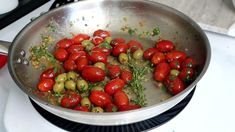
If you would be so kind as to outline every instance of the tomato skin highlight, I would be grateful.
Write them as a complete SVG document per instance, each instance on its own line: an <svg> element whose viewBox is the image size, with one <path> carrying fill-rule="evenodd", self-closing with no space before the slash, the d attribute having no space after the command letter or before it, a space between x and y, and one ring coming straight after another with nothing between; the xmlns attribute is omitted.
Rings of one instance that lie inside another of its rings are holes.
<svg viewBox="0 0 235 132"><path fill-rule="evenodd" d="M174 60L178 60L179 62L183 62L186 58L186 53L185 53L181 51L172 51L166 54L166 59L169 63L170 62Z"/></svg>
<svg viewBox="0 0 235 132"><path fill-rule="evenodd" d="M174 49L174 45L172 41L166 40L162 40L156 43L156 47L159 51L164 52L169 52L173 50Z"/></svg>
<svg viewBox="0 0 235 132"><path fill-rule="evenodd" d="M96 46L102 43L103 41L104 43L104 39L102 37L96 36L92 38L92 43Z"/></svg>
<svg viewBox="0 0 235 132"><path fill-rule="evenodd" d="M81 100L81 96L78 94L74 92L69 92L68 94L61 99L61 106L65 108L72 108L78 105L79 104Z"/></svg>
<svg viewBox="0 0 235 132"><path fill-rule="evenodd" d="M107 57L104 53L97 51L92 51L89 56L88 59L93 63L100 62L107 63Z"/></svg>
<svg viewBox="0 0 235 132"><path fill-rule="evenodd" d="M169 63L171 68L173 69L180 70L181 68L181 64L178 60L174 60Z"/></svg>
<svg viewBox="0 0 235 132"><path fill-rule="evenodd" d="M121 72L121 77L120 78L126 83L130 82L132 79L132 73L130 71L124 70Z"/></svg>
<svg viewBox="0 0 235 132"><path fill-rule="evenodd" d="M87 112L89 112L89 108L86 106L75 106L77 107L73 108L73 110Z"/></svg>
<svg viewBox="0 0 235 132"><path fill-rule="evenodd" d="M77 65L76 65L75 61L71 60L66 60L64 63L64 69L67 71L75 71L77 69Z"/></svg>
<svg viewBox="0 0 235 132"><path fill-rule="evenodd" d="M55 83L53 79L44 79L40 81L37 86L40 91L43 92L47 92L51 90L52 90L54 83Z"/></svg>
<svg viewBox="0 0 235 132"><path fill-rule="evenodd" d="M78 44L75 45L71 45L67 50L67 51L69 54L76 53L80 51L83 51L84 49L85 48L81 45L76 45Z"/></svg>
<svg viewBox="0 0 235 132"><path fill-rule="evenodd" d="M164 81L164 83L166 87L170 94L171 93L173 95L175 95L179 93L185 89L185 85L183 81L178 77L168 76Z"/></svg>
<svg viewBox="0 0 235 132"><path fill-rule="evenodd" d="M155 52L152 57L151 60L151 62L155 65L156 65L162 62L165 62L165 55L161 52Z"/></svg>
<svg viewBox="0 0 235 132"><path fill-rule="evenodd" d="M114 104L119 107L120 106L125 105L129 105L129 99L125 92L121 91L117 91L116 94L115 92L113 96L114 100Z"/></svg>
<svg viewBox="0 0 235 132"><path fill-rule="evenodd" d="M68 57L68 53L65 49L59 48L54 52L54 54L55 58L60 61L62 62L66 60Z"/></svg>
<svg viewBox="0 0 235 132"><path fill-rule="evenodd" d="M70 54L68 59L70 60L77 61L79 57L80 58L82 56L87 56L87 53L84 51L77 51L79 52L72 53Z"/></svg>
<svg viewBox="0 0 235 132"><path fill-rule="evenodd" d="M110 49L96 46L92 49L92 52L103 52L101 53L105 54L105 56L111 55L109 54L113 51Z"/></svg>
<svg viewBox="0 0 235 132"><path fill-rule="evenodd" d="M144 55L143 55L145 59L150 60L154 54L155 53L159 51L155 48L150 48L144 51Z"/></svg>
<svg viewBox="0 0 235 132"><path fill-rule="evenodd" d="M82 56L78 58L76 62L77 67L77 71L82 72L83 69L87 66L88 66L89 62L86 56Z"/></svg>
<svg viewBox="0 0 235 132"><path fill-rule="evenodd" d="M118 44L114 47L112 52L113 56L117 56L121 53L126 53L128 48L128 45L126 44L121 43L119 44Z"/></svg>
<svg viewBox="0 0 235 132"><path fill-rule="evenodd" d="M121 44L125 44L126 40L125 42L125 39L121 38L114 38L110 43L111 46L114 47L118 44L123 43Z"/></svg>
<svg viewBox="0 0 235 132"><path fill-rule="evenodd" d="M117 65L109 65L107 66L108 72L108 76L112 79L119 77L121 73L121 68Z"/></svg>
<svg viewBox="0 0 235 132"><path fill-rule="evenodd" d="M104 38L112 36L110 35L112 34L108 31L100 29L96 30L93 34L93 36L98 36Z"/></svg>
<svg viewBox="0 0 235 132"><path fill-rule="evenodd" d="M109 104L111 103L111 99L109 95L106 93L101 91L93 90L92 89L90 96L89 95L89 100L95 105L103 108L104 107Z"/></svg>
<svg viewBox="0 0 235 132"><path fill-rule="evenodd" d="M42 72L40 76L40 80L49 79L54 79L58 73L56 73L54 72L54 68L50 68Z"/></svg>
<svg viewBox="0 0 235 132"><path fill-rule="evenodd" d="M110 95L112 95L117 92L117 91L122 90L125 85L125 82L121 79L117 78L115 79L114 79L108 82L105 86L105 92Z"/></svg>
<svg viewBox="0 0 235 132"><path fill-rule="evenodd" d="M157 81L162 81L167 77L170 72L170 68L171 69L168 63L164 62L160 63L156 66L154 73L154 79Z"/></svg>
<svg viewBox="0 0 235 132"><path fill-rule="evenodd" d="M141 43L135 40L130 40L127 44L131 52L132 53L139 49L142 49L143 51L143 47Z"/></svg>
<svg viewBox="0 0 235 132"><path fill-rule="evenodd" d="M92 82L98 82L103 81L105 77L105 73L104 70L101 69L97 67L93 66L86 66L82 71L82 77L86 80Z"/></svg>
<svg viewBox="0 0 235 132"><path fill-rule="evenodd" d="M132 104L128 104L130 105L122 105L118 107L118 111L126 111L133 110L141 108L141 106Z"/></svg>
<svg viewBox="0 0 235 132"><path fill-rule="evenodd" d="M90 36L86 34L77 34L77 35L73 37L73 40L75 44L81 44L81 42L85 40L89 40L90 38Z"/></svg>
<svg viewBox="0 0 235 132"><path fill-rule="evenodd" d="M71 39L65 38L60 40L56 43L56 46L59 48L65 49L69 47L73 44L73 41Z"/></svg>
<svg viewBox="0 0 235 132"><path fill-rule="evenodd" d="M187 58L182 62L181 67L184 68L195 68L196 64L196 61L192 58L189 57Z"/></svg>
<svg viewBox="0 0 235 132"><path fill-rule="evenodd" d="M183 68L180 73L179 76L182 80L186 82L192 80L194 75L194 70L191 68Z"/></svg>

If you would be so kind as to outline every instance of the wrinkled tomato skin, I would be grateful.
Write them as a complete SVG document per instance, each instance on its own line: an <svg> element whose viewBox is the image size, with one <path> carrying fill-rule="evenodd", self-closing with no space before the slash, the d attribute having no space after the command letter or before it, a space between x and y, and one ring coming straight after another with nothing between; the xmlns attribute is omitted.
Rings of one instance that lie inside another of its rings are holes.
<svg viewBox="0 0 235 132"><path fill-rule="evenodd" d="M155 53L159 51L155 48L150 48L144 51L144 55L143 55L145 59L150 60L154 54Z"/></svg>
<svg viewBox="0 0 235 132"><path fill-rule="evenodd" d="M185 85L183 81L178 77L168 76L164 81L164 83L166 87L170 94L171 93L173 95L175 95L179 93L185 89Z"/></svg>
<svg viewBox="0 0 235 132"><path fill-rule="evenodd" d="M115 56L117 56L121 53L126 53L128 48L128 45L127 44L119 43L121 44L117 44L113 49L112 54Z"/></svg>
<svg viewBox="0 0 235 132"><path fill-rule="evenodd" d="M114 99L114 104L119 107L120 106L125 105L129 105L129 99L126 93L122 91L116 91L118 92L114 93L113 97Z"/></svg>
<svg viewBox="0 0 235 132"><path fill-rule="evenodd" d="M77 107L73 108L73 110L87 112L89 112L89 108L86 106L75 106Z"/></svg>
<svg viewBox="0 0 235 132"><path fill-rule="evenodd" d="M174 45L173 42L172 42L168 40L162 40L156 43L156 47L159 51L164 52L169 52L173 50L174 49Z"/></svg>
<svg viewBox="0 0 235 132"><path fill-rule="evenodd" d="M103 41L104 43L104 39L102 37L96 36L92 38L92 43L96 46L102 43Z"/></svg>
<svg viewBox="0 0 235 132"><path fill-rule="evenodd" d="M97 52L97 51L100 52L104 53L106 56L111 55L109 54L113 51L111 49L100 47L97 46L93 48L92 51Z"/></svg>
<svg viewBox="0 0 235 132"><path fill-rule="evenodd" d="M122 105L118 107L118 111L126 111L133 110L141 108L141 106L133 104L128 104L130 105Z"/></svg>
<svg viewBox="0 0 235 132"><path fill-rule="evenodd" d="M56 77L57 73L54 72L54 68L50 68L42 72L40 76L40 80L49 79L54 79Z"/></svg>
<svg viewBox="0 0 235 132"><path fill-rule="evenodd" d="M70 60L77 61L79 57L80 58L82 56L87 56L87 53L84 51L81 51L77 52L70 54L68 59Z"/></svg>
<svg viewBox="0 0 235 132"><path fill-rule="evenodd" d="M37 86L40 91L42 92L46 92L50 91L53 87L54 83L55 83L53 79L44 79L40 81Z"/></svg>
<svg viewBox="0 0 235 132"><path fill-rule="evenodd" d="M181 51L173 51L166 54L166 59L169 63L170 62L174 60L178 60L179 62L183 62L186 58L186 53L185 53Z"/></svg>
<svg viewBox="0 0 235 132"><path fill-rule="evenodd" d="M8 57L5 55L0 55L0 68L2 68L7 62Z"/></svg>
<svg viewBox="0 0 235 132"><path fill-rule="evenodd" d="M118 44L122 44L120 43L125 44L126 40L125 42L125 39L121 38L114 38L110 43L111 46L114 47Z"/></svg>
<svg viewBox="0 0 235 132"><path fill-rule="evenodd" d="M161 52L157 52L155 53L154 53L151 59L152 64L156 65L162 62L165 62L165 55Z"/></svg>
<svg viewBox="0 0 235 132"><path fill-rule="evenodd" d="M154 79L157 81L162 81L167 77L170 72L171 69L168 63L164 62L160 63L156 66L154 73Z"/></svg>
<svg viewBox="0 0 235 132"><path fill-rule="evenodd" d="M119 77L121 73L121 68L117 65L109 65L107 66L108 72L108 74L111 79L113 79Z"/></svg>
<svg viewBox="0 0 235 132"><path fill-rule="evenodd" d="M126 83L130 82L132 79L132 73L130 71L124 70L121 72L121 77L120 78Z"/></svg>
<svg viewBox="0 0 235 132"><path fill-rule="evenodd" d="M66 60L64 63L64 69L67 71L75 71L77 69L77 65L76 65L75 61L71 60Z"/></svg>
<svg viewBox="0 0 235 132"><path fill-rule="evenodd" d="M102 108L111 103L111 99L109 95L106 93L101 91L93 90L92 90L90 95L89 98L92 103L93 104L97 106L102 107Z"/></svg>
<svg viewBox="0 0 235 132"><path fill-rule="evenodd" d="M189 81L193 79L194 74L194 70L191 68L183 68L180 73L179 76L183 81Z"/></svg>
<svg viewBox="0 0 235 132"><path fill-rule="evenodd" d="M56 46L59 48L67 49L66 48L70 47L73 43L74 42L70 39L65 38L60 40L56 43Z"/></svg>
<svg viewBox="0 0 235 132"><path fill-rule="evenodd" d="M73 108L79 104L81 100L81 96L77 93L73 92L68 92L70 93L66 94L66 96L65 96L61 99L61 103L60 103L62 107L67 108Z"/></svg>
<svg viewBox="0 0 235 132"><path fill-rule="evenodd" d="M194 59L189 57L190 58L187 58L182 62L181 67L184 68L195 68L196 64L196 61Z"/></svg>
<svg viewBox="0 0 235 132"><path fill-rule="evenodd" d="M139 49L142 49L143 51L143 47L141 43L135 40L130 40L127 44L131 52L132 53Z"/></svg>
<svg viewBox="0 0 235 132"><path fill-rule="evenodd" d="M75 44L81 44L81 42L85 40L89 40L90 38L90 36L86 34L77 34L77 35L73 37L73 40Z"/></svg>
<svg viewBox="0 0 235 132"><path fill-rule="evenodd" d="M59 61L61 62L65 61L68 57L68 53L65 49L59 48L54 52L54 54L55 58Z"/></svg>
<svg viewBox="0 0 235 132"><path fill-rule="evenodd" d="M76 45L78 44L75 45L71 45L67 50L67 51L69 54L76 53L80 51L83 51L84 49L85 48L81 45Z"/></svg>
<svg viewBox="0 0 235 132"><path fill-rule="evenodd" d="M117 78L115 79L114 79L108 82L105 86L105 92L110 95L112 95L117 92L117 91L122 90L125 85L125 82L121 79Z"/></svg>
<svg viewBox="0 0 235 132"><path fill-rule="evenodd" d="M173 69L180 70L181 68L181 64L178 60L174 60L169 63L171 68Z"/></svg>
<svg viewBox="0 0 235 132"><path fill-rule="evenodd" d="M96 30L93 34L93 36L98 36L104 38L112 36L110 35L112 34L108 31L100 29Z"/></svg>
<svg viewBox="0 0 235 132"><path fill-rule="evenodd" d="M108 112L117 112L118 109L116 105L112 103L107 103L109 104L105 105L105 111Z"/></svg>
<svg viewBox="0 0 235 132"><path fill-rule="evenodd" d="M88 58L90 62L91 61L93 63L100 62L107 63L107 56L102 52L96 51L92 51L89 56Z"/></svg>
<svg viewBox="0 0 235 132"><path fill-rule="evenodd" d="M76 62L77 67L77 71L82 72L83 69L87 66L88 66L89 62L86 56L82 56L78 58Z"/></svg>
<svg viewBox="0 0 235 132"><path fill-rule="evenodd" d="M105 73L104 70L101 69L97 67L93 66L86 66L82 71L82 77L86 80L92 82L98 82L103 81L105 77Z"/></svg>

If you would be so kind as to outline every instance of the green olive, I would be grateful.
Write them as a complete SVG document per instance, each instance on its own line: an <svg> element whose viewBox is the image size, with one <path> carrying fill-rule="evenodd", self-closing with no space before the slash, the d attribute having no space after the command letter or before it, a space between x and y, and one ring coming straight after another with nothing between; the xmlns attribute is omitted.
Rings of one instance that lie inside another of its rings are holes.
<svg viewBox="0 0 235 132"><path fill-rule="evenodd" d="M96 86L92 88L92 90L103 91L105 91L103 90L105 89L100 86Z"/></svg>
<svg viewBox="0 0 235 132"><path fill-rule="evenodd" d="M76 80L76 79L78 76L79 75L75 72L71 71L67 73L67 79L72 80Z"/></svg>
<svg viewBox="0 0 235 132"><path fill-rule="evenodd" d="M177 69L173 69L170 71L170 75L177 76L179 75L180 71L176 70Z"/></svg>
<svg viewBox="0 0 235 132"><path fill-rule="evenodd" d="M59 74L56 78L55 81L58 82L65 82L67 80L67 76L66 73L61 73L63 74Z"/></svg>
<svg viewBox="0 0 235 132"><path fill-rule="evenodd" d="M73 90L73 91L76 90L76 83L72 80L68 80L66 81L65 82L65 87L66 89Z"/></svg>
<svg viewBox="0 0 235 132"><path fill-rule="evenodd" d="M77 83L77 89L82 92L89 90L88 89L88 85L87 81L86 81L82 79L81 80L77 80L76 85Z"/></svg>
<svg viewBox="0 0 235 132"><path fill-rule="evenodd" d="M112 38L110 37L106 37L105 40L105 42L109 43L109 45L112 40Z"/></svg>
<svg viewBox="0 0 235 132"><path fill-rule="evenodd" d="M83 98L82 98L81 102L81 106L87 106L89 109L91 105L90 99L89 101L89 98L85 97Z"/></svg>
<svg viewBox="0 0 235 132"><path fill-rule="evenodd" d="M100 107L93 107L91 111L97 113L101 113L105 111Z"/></svg>
<svg viewBox="0 0 235 132"><path fill-rule="evenodd" d="M128 60L128 57L126 53L120 53L118 59L121 64L127 64Z"/></svg>
<svg viewBox="0 0 235 132"><path fill-rule="evenodd" d="M81 43L83 47L86 47L88 45L93 43L89 40L83 40Z"/></svg>
<svg viewBox="0 0 235 132"><path fill-rule="evenodd" d="M103 70L105 70L105 64L102 62L98 62L94 64L94 66L102 69Z"/></svg>
<svg viewBox="0 0 235 132"><path fill-rule="evenodd" d="M53 86L53 91L56 93L61 93L64 89L64 82L56 82Z"/></svg>
<svg viewBox="0 0 235 132"><path fill-rule="evenodd" d="M142 59L143 55L143 50L139 49L137 50L133 53L133 58L137 60Z"/></svg>
<svg viewBox="0 0 235 132"><path fill-rule="evenodd" d="M87 51L91 51L92 49L95 45L91 43L87 45L86 44L85 49Z"/></svg>

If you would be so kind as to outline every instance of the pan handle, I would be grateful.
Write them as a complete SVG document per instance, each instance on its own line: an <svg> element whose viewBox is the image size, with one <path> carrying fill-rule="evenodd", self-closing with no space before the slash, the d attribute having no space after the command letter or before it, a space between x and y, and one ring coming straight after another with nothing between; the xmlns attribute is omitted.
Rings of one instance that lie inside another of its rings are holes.
<svg viewBox="0 0 235 132"><path fill-rule="evenodd" d="M3 55L7 55L8 54L8 50L11 43L12 42L2 41L0 39L0 54Z"/></svg>

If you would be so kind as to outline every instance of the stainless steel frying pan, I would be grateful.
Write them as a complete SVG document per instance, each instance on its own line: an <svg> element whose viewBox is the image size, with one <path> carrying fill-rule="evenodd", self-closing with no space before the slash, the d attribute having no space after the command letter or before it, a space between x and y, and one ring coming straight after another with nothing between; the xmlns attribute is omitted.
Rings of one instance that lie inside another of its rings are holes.
<svg viewBox="0 0 235 132"><path fill-rule="evenodd" d="M93 1L83 1L63 6L46 13L37 18L26 26L16 37L7 51L3 42L1 42L1 51L9 54L8 65L9 71L17 86L38 104L47 110L63 118L76 122L95 125L118 125L132 123L148 119L164 112L171 108L187 96L193 88L204 75L209 65L211 53L209 42L205 34L197 24L190 18L178 11L166 6L154 2L139 0L110 0L106 1L102 0L97 0ZM85 33L89 34L98 29L105 29L111 31L113 37L123 37L127 39L135 39L141 41L145 48L153 46L154 42L159 38L169 39L176 43L176 48L180 50L184 50L189 56L193 56L199 64L199 75L186 89L177 95L167 98L169 95L158 88L151 82L144 84L146 88L146 94L148 102L148 106L140 109L125 112L107 113L87 113L75 111L56 106L49 103L46 98L40 97L34 92L39 78L39 75L41 71L33 69L31 64L27 60L29 56L29 48L40 43L42 34L53 34L55 42L63 37L70 34L70 32L79 33ZM137 34L153 29L156 26L160 28L161 34L155 37L148 37L140 39ZM131 36L126 32L122 31L123 26L127 26L138 29L138 30L136 35ZM47 28L52 22L56 23L56 32L50 32Z"/></svg>

